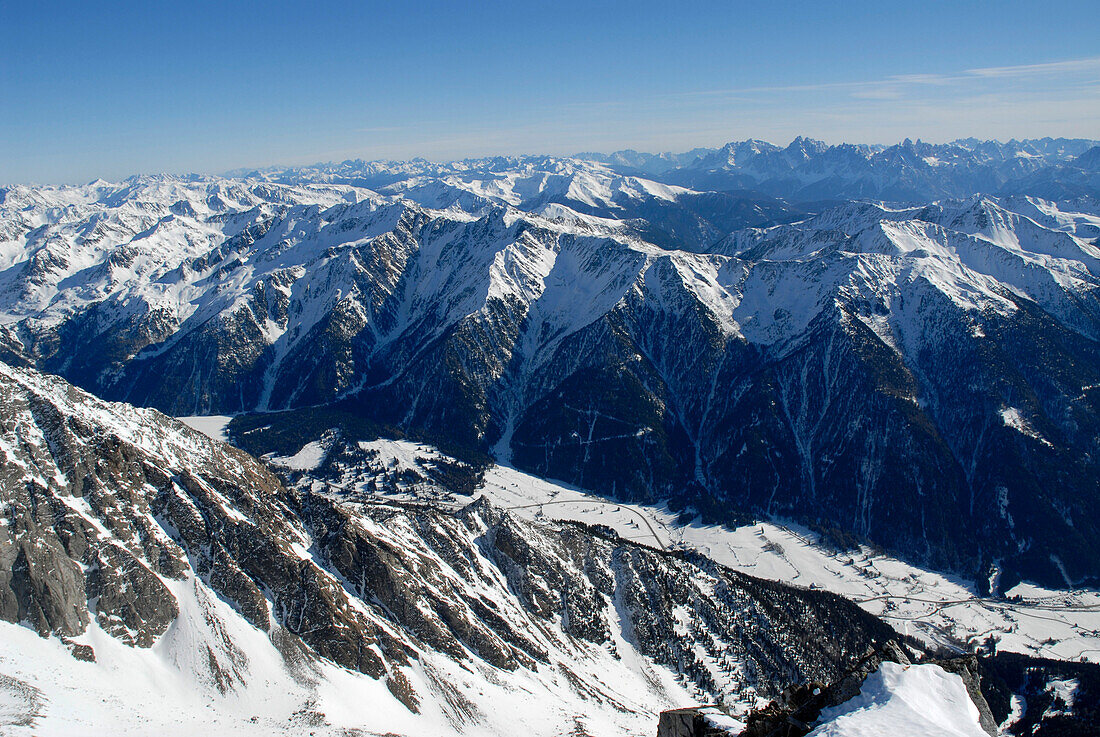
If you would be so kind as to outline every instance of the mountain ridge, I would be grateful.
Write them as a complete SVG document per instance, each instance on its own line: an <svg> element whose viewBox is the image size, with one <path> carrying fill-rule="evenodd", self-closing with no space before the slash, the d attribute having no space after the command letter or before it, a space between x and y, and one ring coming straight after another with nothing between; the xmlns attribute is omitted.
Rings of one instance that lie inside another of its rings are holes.
<svg viewBox="0 0 1100 737"><path fill-rule="evenodd" d="M530 471L626 498L663 499L716 520L780 514L797 519L817 518L918 560L986 580L989 566L1059 586L1098 576L1084 554L1097 533L1085 512L1095 488L1098 435L1096 410L1100 210L1092 200L980 195L908 206L852 201L808 213L776 201L669 187L598 164L544 158L496 159L460 172L414 160L388 193L341 183L150 177L123 184L53 189L13 188L4 197L0 251L0 342L5 360L55 371L103 396L156 406L178 415L319 408L334 402L364 419L483 457L493 453ZM739 224L719 216L735 200L746 207Z"/></svg>

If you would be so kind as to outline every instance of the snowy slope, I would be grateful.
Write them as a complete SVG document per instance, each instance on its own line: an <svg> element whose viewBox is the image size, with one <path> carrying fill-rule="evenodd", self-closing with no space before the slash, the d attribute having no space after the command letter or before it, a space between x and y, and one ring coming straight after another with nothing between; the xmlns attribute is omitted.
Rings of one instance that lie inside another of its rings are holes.
<svg viewBox="0 0 1100 737"><path fill-rule="evenodd" d="M947 673L933 664L907 666L886 662L864 682L860 695L841 705L824 711L818 725L809 733L810 737L880 737L887 734L896 737L981 737L986 734L979 725L978 711L970 699L963 681L958 675Z"/></svg>

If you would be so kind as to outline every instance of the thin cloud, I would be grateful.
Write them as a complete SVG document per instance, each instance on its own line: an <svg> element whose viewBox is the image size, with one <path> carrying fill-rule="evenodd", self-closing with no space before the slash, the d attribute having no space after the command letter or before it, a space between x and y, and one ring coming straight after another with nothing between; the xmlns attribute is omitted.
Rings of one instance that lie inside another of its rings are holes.
<svg viewBox="0 0 1100 737"><path fill-rule="evenodd" d="M865 89L858 89L852 92L851 96L858 99L881 100L895 100L903 98L903 92L896 86L877 86Z"/></svg>
<svg viewBox="0 0 1100 737"><path fill-rule="evenodd" d="M917 73L913 74L896 75L889 77L890 81L904 84L927 85L943 85L951 83L956 77L950 75L936 74L928 74Z"/></svg>
<svg viewBox="0 0 1100 737"><path fill-rule="evenodd" d="M1039 76L1076 75L1095 72L1100 73L1100 56L1079 59L1035 64L967 69L955 74L939 74L917 73L889 76L881 79L813 84L746 87L685 93L685 96L725 96L767 93L809 92L835 90L847 90L855 96L882 99L893 99L882 95L882 90L897 89L897 85L930 86L943 86L961 82L991 79L1025 78Z"/></svg>
<svg viewBox="0 0 1100 737"><path fill-rule="evenodd" d="M980 77L1024 77L1029 76L1074 73L1100 72L1100 56L1081 59L1025 65L981 68L968 70L965 74Z"/></svg>

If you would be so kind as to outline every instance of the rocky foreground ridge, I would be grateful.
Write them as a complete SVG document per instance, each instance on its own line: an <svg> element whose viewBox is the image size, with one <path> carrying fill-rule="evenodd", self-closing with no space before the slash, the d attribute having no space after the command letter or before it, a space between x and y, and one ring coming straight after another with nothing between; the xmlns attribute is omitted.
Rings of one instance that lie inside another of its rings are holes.
<svg viewBox="0 0 1100 737"><path fill-rule="evenodd" d="M348 677L386 685L377 707L388 701L412 723L459 731L465 723L500 729L490 693L506 702L521 692L551 704L555 723L579 718L593 734L651 719L657 705L716 691L711 672L737 671L745 704L776 695L790 682L834 679L869 646L893 635L888 626L834 595L798 590L737 574L700 557L663 553L572 524L537 525L514 518L479 500L455 513L428 507L293 492L246 453L210 439L157 412L103 402L53 377L0 364L0 620L28 628L69 648L80 668L96 669L106 678L120 647L162 661L232 718L232 705L259 685L285 682L282 702L309 713L317 725L362 727L373 718L329 715L321 702ZM63 691L46 669L24 670L0 654L0 675L56 700ZM249 728L286 729L291 715L275 712ZM47 704L29 722L49 726L56 717ZM135 719L156 719L139 702ZM531 717L534 734L551 728Z"/></svg>

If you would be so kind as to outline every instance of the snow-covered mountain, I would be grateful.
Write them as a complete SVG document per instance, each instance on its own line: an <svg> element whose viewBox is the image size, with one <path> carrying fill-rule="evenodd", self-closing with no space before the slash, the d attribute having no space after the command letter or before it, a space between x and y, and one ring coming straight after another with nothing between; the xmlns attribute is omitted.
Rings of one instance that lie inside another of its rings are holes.
<svg viewBox="0 0 1100 737"><path fill-rule="evenodd" d="M264 418L293 453L331 427L374 438L381 428L425 438L476 464L494 456L529 471L621 498L668 501L717 521L776 515L814 523L842 542L855 535L922 562L1010 584L1022 577L1057 586L1097 580L1095 519L1100 433L1094 388L1100 384L1099 209L1093 201L981 195L909 208L850 201L807 217L780 203L666 186L598 162L544 157L436 164L361 164L266 172L242 179L156 177L64 188L9 187L0 204L0 347L6 360L55 372L101 396L159 408L177 415L292 410ZM756 142L726 148L727 163L780 153L785 161L809 161L829 150L804 139L794 151ZM1080 147L1074 142L1028 143L1039 157L1071 159ZM955 147L989 159L1025 145L961 142ZM258 454L281 449L236 434ZM749 209L731 216L732 201Z"/></svg>
<svg viewBox="0 0 1100 737"><path fill-rule="evenodd" d="M289 489L253 458L152 410L101 401L53 377L0 364L0 722L7 734L130 733L348 734L348 729L390 734L561 734L652 734L659 709L719 697L746 710L797 681L833 681L874 645L894 636L883 623L835 595L796 589L743 576L699 556L664 553L582 525L525 522L479 499L456 512L425 505Z"/></svg>
<svg viewBox="0 0 1100 737"><path fill-rule="evenodd" d="M758 140L732 142L719 149L693 157L679 166L645 170L659 180L699 189L753 189L798 201L868 198L899 202L917 202L946 197L965 197L978 192L1007 195L1028 195L1059 199L1100 194L1095 173L1086 154L1098 142L1084 139L1039 139L1003 142L966 139L940 145L908 140L894 146L834 145L799 137L785 147ZM620 171L632 171L632 167L613 156L605 159Z"/></svg>
<svg viewBox="0 0 1100 737"><path fill-rule="evenodd" d="M739 192L754 191L798 203L863 198L908 203L983 193L999 195L1028 195L1054 199L1100 195L1092 149L1100 143L1096 140L1051 138L1003 142L964 139L942 144L907 140L892 146L853 144L830 145L800 136L784 147L760 140L733 141L717 149L698 148L682 153L647 154L627 149L610 154L580 153L568 159L540 156L483 158L441 164L417 159L406 162L368 162L356 160L306 167L237 171L236 176L293 184L304 181L361 186L383 191L413 191L420 200L454 197L454 188L531 208L542 201L572 200L590 208L606 206L621 187L626 194L657 186L657 182L698 191ZM614 185L611 173L626 181Z"/></svg>
<svg viewBox="0 0 1100 737"><path fill-rule="evenodd" d="M696 160L714 153L714 148L696 148L686 152L676 153L669 152L656 154L635 151L631 149L621 150L608 154L593 152L577 153L574 158L601 162L618 168L641 172L648 175L658 175L674 169L693 164Z"/></svg>

